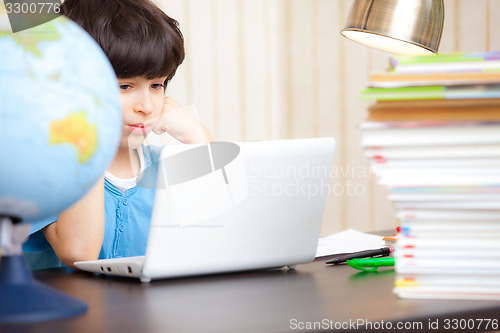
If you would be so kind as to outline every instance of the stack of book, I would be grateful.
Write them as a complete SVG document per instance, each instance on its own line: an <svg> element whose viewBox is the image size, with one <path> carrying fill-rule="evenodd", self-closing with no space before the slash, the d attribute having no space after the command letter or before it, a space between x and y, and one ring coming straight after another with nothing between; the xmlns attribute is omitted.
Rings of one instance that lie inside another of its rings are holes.
<svg viewBox="0 0 500 333"><path fill-rule="evenodd" d="M404 298L500 299L500 52L474 54L445 54L425 56L392 56L389 71L371 75L369 88L362 91L362 99L374 101L370 107L367 121L360 125L363 132L362 146L380 183L389 188L389 198L397 209L401 228L395 247L397 277L394 292Z"/></svg>

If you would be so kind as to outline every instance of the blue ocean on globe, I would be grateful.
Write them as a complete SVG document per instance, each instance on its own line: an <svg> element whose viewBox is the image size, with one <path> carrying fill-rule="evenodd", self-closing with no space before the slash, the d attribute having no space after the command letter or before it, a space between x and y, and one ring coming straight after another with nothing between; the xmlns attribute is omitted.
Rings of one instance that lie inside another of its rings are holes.
<svg viewBox="0 0 500 333"><path fill-rule="evenodd" d="M45 24L17 33L0 30L0 215L13 217L26 222L32 222L57 214L74 203L88 192L102 175L111 162L117 149L121 132L121 117L119 93L115 74L104 53L93 39L75 23L62 16Z"/></svg>

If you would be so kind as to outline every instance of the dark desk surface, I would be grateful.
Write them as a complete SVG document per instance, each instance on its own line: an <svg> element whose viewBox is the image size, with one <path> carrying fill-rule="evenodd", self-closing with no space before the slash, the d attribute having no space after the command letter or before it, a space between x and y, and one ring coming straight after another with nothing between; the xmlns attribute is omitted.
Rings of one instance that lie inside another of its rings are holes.
<svg viewBox="0 0 500 333"><path fill-rule="evenodd" d="M392 292L395 274L393 270L388 269L375 273L361 273L347 266L327 266L322 259L309 264L298 265L296 271L280 270L250 272L170 280L161 280L142 285L139 280L98 276L87 273L56 270L35 271L36 279L88 303L89 310L86 314L70 319L27 325L20 325L10 328L0 327L0 331L30 332L93 332L135 332L139 333L156 332L246 332L259 333L263 332L334 331L336 324L340 332L360 332L360 329L343 329L338 326L360 321L371 322L372 327L386 327L390 321L394 331L403 332L395 329L398 321L404 322L408 325L423 325L411 331L418 332L457 332L444 327L445 320L463 319L500 319L500 301L473 301L409 300L399 299ZM439 330L429 330L427 326L439 319ZM370 332L383 332L383 329L371 329ZM316 329L308 329L316 321Z"/></svg>

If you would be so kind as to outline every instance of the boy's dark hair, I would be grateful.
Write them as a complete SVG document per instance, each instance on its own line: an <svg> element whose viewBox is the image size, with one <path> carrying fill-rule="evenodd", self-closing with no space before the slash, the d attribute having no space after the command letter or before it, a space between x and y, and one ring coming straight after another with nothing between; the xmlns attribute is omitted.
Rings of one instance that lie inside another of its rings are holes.
<svg viewBox="0 0 500 333"><path fill-rule="evenodd" d="M127 78L145 76L150 79L167 76L165 84L173 77L178 67L184 59L184 40L178 26L178 22L168 16L153 3L149 0L65 0L61 7L61 12L66 16L77 23L93 37L104 51L112 65L118 78Z"/></svg>

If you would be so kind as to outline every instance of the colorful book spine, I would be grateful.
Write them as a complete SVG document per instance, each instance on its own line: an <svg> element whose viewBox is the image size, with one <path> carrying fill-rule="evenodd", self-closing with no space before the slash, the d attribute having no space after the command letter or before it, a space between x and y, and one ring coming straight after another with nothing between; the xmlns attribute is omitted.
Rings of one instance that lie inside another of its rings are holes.
<svg viewBox="0 0 500 333"><path fill-rule="evenodd" d="M391 71L402 74L422 73L471 72L476 72L495 71L500 70L500 52L487 52L485 53L456 53L420 56L392 56L389 61Z"/></svg>
<svg viewBox="0 0 500 333"><path fill-rule="evenodd" d="M422 100L445 99L483 99L500 98L500 85L473 85L469 86L428 86L385 88L368 88L361 91L361 99L364 100L394 101L401 100Z"/></svg>

